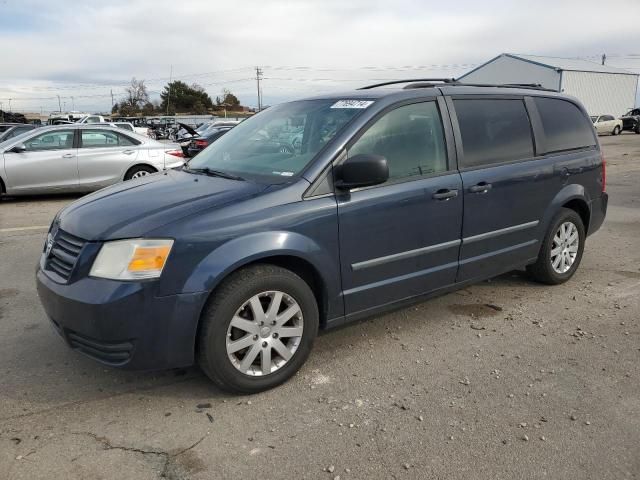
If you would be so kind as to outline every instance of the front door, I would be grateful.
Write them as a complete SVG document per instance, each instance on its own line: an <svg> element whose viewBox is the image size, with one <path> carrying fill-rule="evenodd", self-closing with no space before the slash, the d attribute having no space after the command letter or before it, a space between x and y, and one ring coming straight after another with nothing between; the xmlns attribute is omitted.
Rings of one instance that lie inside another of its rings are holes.
<svg viewBox="0 0 640 480"><path fill-rule="evenodd" d="M337 194L339 223L340 255L345 312L350 315L424 293L454 283L458 266L462 212L462 188L460 175L451 164L447 151L441 113L436 101L428 101L400 106L380 116L346 151L349 156L364 153L382 155L388 160L390 178L385 184Z"/></svg>
<svg viewBox="0 0 640 480"><path fill-rule="evenodd" d="M74 130L55 130L33 136L23 142L26 150L18 153L14 152L5 152L4 157L8 191L17 193L24 192L41 193L65 191L75 191L78 185L77 150L73 144Z"/></svg>

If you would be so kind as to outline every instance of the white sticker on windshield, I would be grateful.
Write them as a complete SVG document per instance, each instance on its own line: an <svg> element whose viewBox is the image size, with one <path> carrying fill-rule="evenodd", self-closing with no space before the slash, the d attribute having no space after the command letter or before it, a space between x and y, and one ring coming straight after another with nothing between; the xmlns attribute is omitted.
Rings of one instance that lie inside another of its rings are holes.
<svg viewBox="0 0 640 480"><path fill-rule="evenodd" d="M272 174L277 175L283 176L290 177L294 175L294 172L285 171L281 172L277 171L273 171Z"/></svg>
<svg viewBox="0 0 640 480"><path fill-rule="evenodd" d="M338 108L359 109L364 109L375 102L368 100L356 100L350 99L352 100L340 100L333 104L330 108Z"/></svg>

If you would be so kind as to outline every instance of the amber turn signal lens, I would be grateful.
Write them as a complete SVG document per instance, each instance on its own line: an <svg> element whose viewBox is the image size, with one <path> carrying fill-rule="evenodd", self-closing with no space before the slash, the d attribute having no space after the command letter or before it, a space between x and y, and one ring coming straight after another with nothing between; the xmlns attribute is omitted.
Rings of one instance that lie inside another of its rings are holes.
<svg viewBox="0 0 640 480"><path fill-rule="evenodd" d="M134 272L153 270L162 270L172 247L169 246L145 247L138 246L135 251L131 260L128 266L128 270Z"/></svg>

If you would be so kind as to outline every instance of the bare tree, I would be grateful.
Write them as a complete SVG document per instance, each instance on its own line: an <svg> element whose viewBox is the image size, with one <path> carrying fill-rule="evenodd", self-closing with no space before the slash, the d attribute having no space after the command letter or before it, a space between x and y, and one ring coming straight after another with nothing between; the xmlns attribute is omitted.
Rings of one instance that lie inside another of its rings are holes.
<svg viewBox="0 0 640 480"><path fill-rule="evenodd" d="M135 109L139 108L149 102L149 97L146 86L143 79L139 81L134 77L133 77L129 86L125 88L127 94L127 98L124 102L129 106Z"/></svg>

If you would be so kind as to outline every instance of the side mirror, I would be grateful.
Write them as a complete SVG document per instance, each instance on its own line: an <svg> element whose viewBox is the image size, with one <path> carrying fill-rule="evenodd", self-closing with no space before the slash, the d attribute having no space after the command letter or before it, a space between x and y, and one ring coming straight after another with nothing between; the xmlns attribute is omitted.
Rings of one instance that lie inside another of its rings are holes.
<svg viewBox="0 0 640 480"><path fill-rule="evenodd" d="M346 159L344 163L339 167L335 184L337 188L347 190L360 187L364 187L376 185L386 182L389 177L389 171L387 161L385 157L379 155L369 154L359 154Z"/></svg>
<svg viewBox="0 0 640 480"><path fill-rule="evenodd" d="M10 152L17 153L23 153L26 151L26 147L23 143L16 145L9 150Z"/></svg>

